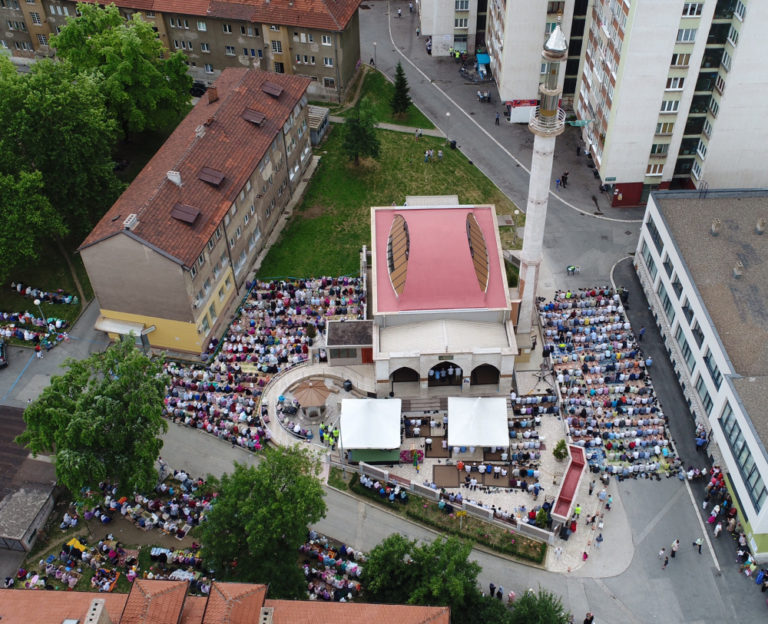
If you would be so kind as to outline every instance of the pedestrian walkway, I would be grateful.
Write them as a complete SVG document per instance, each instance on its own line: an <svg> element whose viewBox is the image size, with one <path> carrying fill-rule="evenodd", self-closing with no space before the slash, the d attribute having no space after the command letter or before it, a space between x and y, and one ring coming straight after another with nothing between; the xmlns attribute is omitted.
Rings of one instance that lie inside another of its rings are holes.
<svg viewBox="0 0 768 624"><path fill-rule="evenodd" d="M418 128L383 122L373 124L376 128L386 130L410 134L414 134ZM439 129L435 128L436 129L420 129L423 136L429 136L439 138L445 138L446 135ZM328 120L332 123L342 124L346 122L346 118L338 116L330 115Z"/></svg>

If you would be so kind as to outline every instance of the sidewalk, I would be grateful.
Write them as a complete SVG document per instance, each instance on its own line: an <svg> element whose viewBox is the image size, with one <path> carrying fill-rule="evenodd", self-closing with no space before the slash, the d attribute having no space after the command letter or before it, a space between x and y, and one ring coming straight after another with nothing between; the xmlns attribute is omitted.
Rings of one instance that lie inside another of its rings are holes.
<svg viewBox="0 0 768 624"><path fill-rule="evenodd" d="M406 126L382 122L374 124L375 128L410 134L414 134L417 128ZM447 136L439 129L422 129L421 131L424 136L429 136L439 138L444 138ZM346 118L332 115L330 115L328 120L332 123L342 124L346 122Z"/></svg>

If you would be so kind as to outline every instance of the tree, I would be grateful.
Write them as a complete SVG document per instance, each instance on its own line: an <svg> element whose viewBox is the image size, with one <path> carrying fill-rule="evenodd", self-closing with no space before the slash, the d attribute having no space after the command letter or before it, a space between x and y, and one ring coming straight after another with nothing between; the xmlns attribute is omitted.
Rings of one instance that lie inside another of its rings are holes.
<svg viewBox="0 0 768 624"><path fill-rule="evenodd" d="M157 484L156 462L162 445L159 435L168 429L162 414L166 380L160 359L151 359L136 349L133 337L126 337L106 350L79 361L70 359L65 364L68 369L65 374L53 377L40 396L26 408L23 416L28 428L15 440L35 454L50 452L54 454L57 479L77 498L82 498L83 488L96 489L101 481L116 484L120 495L151 491Z"/></svg>
<svg viewBox="0 0 768 624"><path fill-rule="evenodd" d="M135 13L127 20L123 18L114 4L102 8L94 4L78 3L80 16L70 20L58 35L51 37L51 46L55 48L59 57L68 60L79 73L99 73L103 78L102 88L106 97L108 108L126 135L131 132L162 129L177 120L189 104L192 81L186 70L185 57L182 52L175 52L166 58L164 48L152 27L139 13Z"/></svg>
<svg viewBox="0 0 768 624"><path fill-rule="evenodd" d="M360 156L378 158L380 150L380 142L376 134L373 117L368 99L363 97L356 107L356 116L348 119L344 125L344 135L343 148L348 155L350 160L354 160L355 165L359 166Z"/></svg>
<svg viewBox="0 0 768 624"><path fill-rule="evenodd" d="M40 172L45 195L63 223L71 230L81 233L89 230L93 223L118 196L123 187L115 175L111 153L116 141L117 125L108 115L99 80L93 75L77 74L68 63L42 60L35 63L28 74L20 75L10 61L0 56L0 118L4 121L0 135L0 174L10 175L20 179L20 172ZM49 220L53 233L61 234L54 220Z"/></svg>
<svg viewBox="0 0 768 624"><path fill-rule="evenodd" d="M532 590L528 590L515 601L510 624L565 624L569 622L570 614L565 610L559 597L551 592L540 588L537 593Z"/></svg>
<svg viewBox="0 0 768 624"><path fill-rule="evenodd" d="M62 235L66 230L59 215L54 211L44 193L41 172L20 172L18 176L0 174L0 247L0 283L6 282L13 268L37 259L39 246L43 238Z"/></svg>
<svg viewBox="0 0 768 624"><path fill-rule="evenodd" d="M201 539L204 562L223 580L269 584L272 598L306 598L306 582L302 571L297 565L297 551L306 539L308 526L322 518L326 509L323 490L317 476L320 470L319 462L308 450L297 447L290 448L267 449L262 462L256 467L236 464L233 473L222 477L216 502L202 527Z"/></svg>
<svg viewBox="0 0 768 624"><path fill-rule="evenodd" d="M468 560L472 545L453 537L422 544L408 540L400 534L392 534L371 551L363 569L362 582L366 599L372 602L450 606L452 622L471 623L491 622L503 624L508 611L501 603L482 596L477 584L477 577L481 569L477 563Z"/></svg>
<svg viewBox="0 0 768 624"><path fill-rule="evenodd" d="M409 94L409 89L407 80L404 71L400 62L398 62L396 68L394 87L394 93L391 102L391 107L394 115L400 115L404 114L412 103Z"/></svg>

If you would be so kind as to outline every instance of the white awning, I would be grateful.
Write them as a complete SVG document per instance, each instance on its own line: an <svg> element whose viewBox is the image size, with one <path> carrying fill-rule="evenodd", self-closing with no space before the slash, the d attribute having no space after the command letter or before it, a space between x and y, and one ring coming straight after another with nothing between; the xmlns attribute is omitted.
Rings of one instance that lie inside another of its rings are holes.
<svg viewBox="0 0 768 624"><path fill-rule="evenodd" d="M340 426L341 446L345 449L395 449L400 447L401 399L343 399L341 405Z"/></svg>
<svg viewBox="0 0 768 624"><path fill-rule="evenodd" d="M504 447L509 445L509 435L506 398L480 398L448 397L448 446Z"/></svg>
<svg viewBox="0 0 768 624"><path fill-rule="evenodd" d="M144 330L144 323L124 321L109 318L101 315L94 325L95 329L109 333L124 335L128 335L141 336Z"/></svg>

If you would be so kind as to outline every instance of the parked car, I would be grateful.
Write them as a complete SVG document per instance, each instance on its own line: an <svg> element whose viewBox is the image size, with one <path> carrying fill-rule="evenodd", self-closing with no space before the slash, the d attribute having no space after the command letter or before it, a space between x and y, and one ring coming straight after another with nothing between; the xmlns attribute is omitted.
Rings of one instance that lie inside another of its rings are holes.
<svg viewBox="0 0 768 624"><path fill-rule="evenodd" d="M0 340L0 368L5 367L8 365L7 353L7 349L5 341Z"/></svg>

